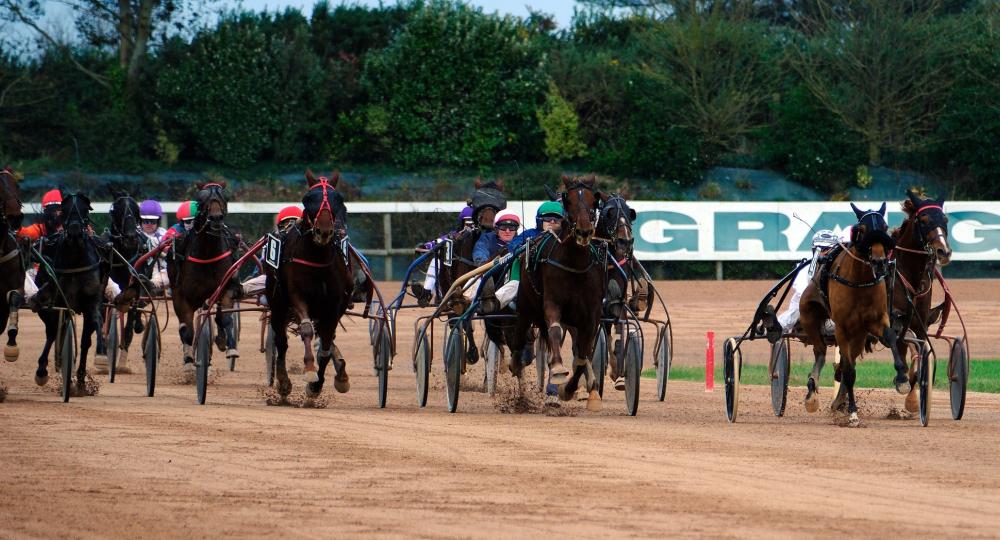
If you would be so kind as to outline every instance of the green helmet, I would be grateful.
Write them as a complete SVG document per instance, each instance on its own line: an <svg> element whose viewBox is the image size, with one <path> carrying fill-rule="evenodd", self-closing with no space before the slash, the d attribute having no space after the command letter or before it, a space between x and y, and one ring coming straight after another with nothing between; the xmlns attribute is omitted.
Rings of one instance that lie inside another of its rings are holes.
<svg viewBox="0 0 1000 540"><path fill-rule="evenodd" d="M547 215L551 215L564 216L564 209L562 203L555 201L548 201L540 205L536 213L536 217L539 217Z"/></svg>

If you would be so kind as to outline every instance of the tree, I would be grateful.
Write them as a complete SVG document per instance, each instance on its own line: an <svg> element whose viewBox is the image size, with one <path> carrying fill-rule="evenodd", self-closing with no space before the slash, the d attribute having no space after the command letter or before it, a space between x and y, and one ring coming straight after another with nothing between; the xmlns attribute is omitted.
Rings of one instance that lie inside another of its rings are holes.
<svg viewBox="0 0 1000 540"><path fill-rule="evenodd" d="M559 89L554 83L550 83L545 106L536 112L540 126L545 134L545 154L553 163L584 156L587 148L581 139L579 131L579 120L570 103L559 93Z"/></svg>
<svg viewBox="0 0 1000 540"><path fill-rule="evenodd" d="M880 165L884 151L908 152L933 143L932 135L956 78L956 72L967 41L961 21L953 16L942 16L942 3L937 0L815 0L820 8L815 18L801 20L801 25L815 31L811 36L791 43L788 48L791 63L809 89L824 106L865 139L869 164Z"/></svg>

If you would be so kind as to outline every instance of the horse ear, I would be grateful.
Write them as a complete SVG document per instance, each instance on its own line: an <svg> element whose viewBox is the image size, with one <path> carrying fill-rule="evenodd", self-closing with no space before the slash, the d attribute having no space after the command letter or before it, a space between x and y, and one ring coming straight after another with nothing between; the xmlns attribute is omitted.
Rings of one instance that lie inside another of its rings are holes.
<svg viewBox="0 0 1000 540"><path fill-rule="evenodd" d="M879 210L879 214L880 214L884 217L888 216L887 215L887 203L883 202Z"/></svg>
<svg viewBox="0 0 1000 540"><path fill-rule="evenodd" d="M635 210L630 208L629 211L630 221L635 221L637 217L637 214Z"/></svg>
<svg viewBox="0 0 1000 540"><path fill-rule="evenodd" d="M569 187L572 183L572 178L565 174L561 174L561 179L565 187L568 189Z"/></svg>
<svg viewBox="0 0 1000 540"><path fill-rule="evenodd" d="M477 176L474 181L474 188L479 190L482 186L482 178Z"/></svg>
<svg viewBox="0 0 1000 540"><path fill-rule="evenodd" d="M942 206L942 210L945 202L945 197L943 194L942 196L938 198L935 202L937 206Z"/></svg>
<svg viewBox="0 0 1000 540"><path fill-rule="evenodd" d="M305 177L307 181L307 186L311 187L316 184L316 179L313 172L312 173L311 168L307 168L305 173Z"/></svg>
<svg viewBox="0 0 1000 540"><path fill-rule="evenodd" d="M340 170L336 170L331 173L329 181L330 185L334 188L336 188L341 179L341 175L339 171Z"/></svg>
<svg viewBox="0 0 1000 540"><path fill-rule="evenodd" d="M921 201L918 197L916 192L911 189L907 189L906 194L910 201L913 203L914 207L918 207Z"/></svg>
<svg viewBox="0 0 1000 540"><path fill-rule="evenodd" d="M855 214L857 219L859 220L864 216L865 212L859 209L854 203L850 203L850 205Z"/></svg>
<svg viewBox="0 0 1000 540"><path fill-rule="evenodd" d="M606 194L601 192L596 192L595 195L601 202L602 203L606 203L609 198L610 197Z"/></svg>
<svg viewBox="0 0 1000 540"><path fill-rule="evenodd" d="M559 199L559 195L548 185L546 184L544 187L547 195L550 201L555 201Z"/></svg>
<svg viewBox="0 0 1000 540"><path fill-rule="evenodd" d="M203 190L206 183L204 182L196 182L195 186L198 191L199 191Z"/></svg>
<svg viewBox="0 0 1000 540"><path fill-rule="evenodd" d="M595 174L591 174L590 176L585 178L583 181L584 184L589 186L592 187L596 184L596 176Z"/></svg>
<svg viewBox="0 0 1000 540"><path fill-rule="evenodd" d="M498 190L502 192L505 191L505 186L504 181L505 180L501 179L495 182Z"/></svg>

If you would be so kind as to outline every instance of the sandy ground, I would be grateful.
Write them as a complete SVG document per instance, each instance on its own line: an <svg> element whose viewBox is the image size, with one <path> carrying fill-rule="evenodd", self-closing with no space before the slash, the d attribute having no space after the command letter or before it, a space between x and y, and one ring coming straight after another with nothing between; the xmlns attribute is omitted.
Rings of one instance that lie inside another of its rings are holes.
<svg viewBox="0 0 1000 540"><path fill-rule="evenodd" d="M348 358L353 387L348 394L329 394L325 409L266 406L262 356L257 350L256 318L244 317L243 357L236 372L218 371L205 406L196 406L194 386L181 383L176 330L168 330L156 398L144 397L144 374L121 375L113 386L102 375L99 395L63 403L53 389L37 389L31 376L40 347L40 324L30 313L22 316L22 360L0 366L9 394L0 411L0 538L213 537L327 538L335 535L394 537L460 537L552 535L580 537L634 536L793 537L810 536L997 537L1000 519L1000 396L970 393L964 420L952 422L944 392L935 394L932 425L921 429L915 419L888 419L902 399L886 390L863 390L859 395L864 428L840 428L838 419L823 411L809 416L801 405L803 390L791 388L786 418L771 415L768 388L744 387L739 424L726 423L721 388L707 394L700 384L671 382L665 403L655 402L654 382L643 380L639 416L625 417L623 395L609 389L603 413L588 413L578 402L521 414L503 414L518 393L507 376L496 399L481 393L482 367L474 366L467 377L458 414L447 414L439 360L427 409L417 409L409 355L412 337L412 311L399 319L399 350L391 380L388 409L378 410L365 323L348 320L338 343ZM760 282L666 282L659 285L671 302L678 363L703 362L706 329L721 335L739 333L768 284ZM975 357L1000 357L997 344L988 342L1000 294L989 281L956 281L953 287L966 317ZM301 344L290 350L290 358L300 358ZM537 406L538 399L527 393L522 400ZM298 393L301 377L292 375Z"/></svg>

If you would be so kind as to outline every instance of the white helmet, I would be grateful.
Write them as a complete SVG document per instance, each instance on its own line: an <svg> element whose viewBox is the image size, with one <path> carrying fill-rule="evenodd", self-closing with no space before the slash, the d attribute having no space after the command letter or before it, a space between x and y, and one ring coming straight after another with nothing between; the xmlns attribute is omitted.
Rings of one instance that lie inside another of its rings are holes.
<svg viewBox="0 0 1000 540"><path fill-rule="evenodd" d="M812 242L813 248L828 248L838 244L840 240L839 236L833 230L820 230L813 235Z"/></svg>

